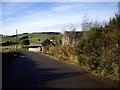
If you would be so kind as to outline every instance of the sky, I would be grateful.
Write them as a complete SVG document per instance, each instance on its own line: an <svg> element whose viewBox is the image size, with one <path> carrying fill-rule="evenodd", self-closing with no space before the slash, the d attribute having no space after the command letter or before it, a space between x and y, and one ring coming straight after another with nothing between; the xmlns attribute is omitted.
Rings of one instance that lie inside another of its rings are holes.
<svg viewBox="0 0 120 90"><path fill-rule="evenodd" d="M2 23L0 23L0 34L9 35L13 35L16 33L16 29L18 30L18 34L24 33L41 32L62 32L66 29L67 25L72 24L70 23L77 25L77 29L78 31L81 30L81 23L85 15L87 15L90 20L107 21L112 17L118 12L118 7L117 2L2 2L2 4L0 4L0 7L2 7L2 14L0 14L1 17L2 15Z"/></svg>

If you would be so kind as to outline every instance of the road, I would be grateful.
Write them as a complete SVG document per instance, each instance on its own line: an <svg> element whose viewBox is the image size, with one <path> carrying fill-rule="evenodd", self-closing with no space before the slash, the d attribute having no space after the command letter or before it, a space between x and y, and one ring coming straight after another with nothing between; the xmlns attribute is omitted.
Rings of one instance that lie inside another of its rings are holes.
<svg viewBox="0 0 120 90"><path fill-rule="evenodd" d="M18 58L12 63L3 71L2 82L3 89L6 88L115 88L119 86L117 82L106 79L102 79L99 77L97 77L87 72L86 72L79 67L67 64L64 63L57 60L54 60L50 58L36 53L24 51L19 51L22 53L20 57Z"/></svg>

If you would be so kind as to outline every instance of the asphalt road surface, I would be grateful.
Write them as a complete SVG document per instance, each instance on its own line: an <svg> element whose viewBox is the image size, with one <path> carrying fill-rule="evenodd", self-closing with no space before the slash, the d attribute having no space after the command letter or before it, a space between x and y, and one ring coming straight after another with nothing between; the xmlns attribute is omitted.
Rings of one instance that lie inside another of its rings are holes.
<svg viewBox="0 0 120 90"><path fill-rule="evenodd" d="M3 71L2 82L2 86L3 90L5 88L118 88L120 83L106 79L103 79L99 77L97 77L87 72L86 72L79 67L70 65L56 60L50 59L49 57L43 56L39 54L31 52L23 51L19 51L23 54L20 57L15 60Z"/></svg>

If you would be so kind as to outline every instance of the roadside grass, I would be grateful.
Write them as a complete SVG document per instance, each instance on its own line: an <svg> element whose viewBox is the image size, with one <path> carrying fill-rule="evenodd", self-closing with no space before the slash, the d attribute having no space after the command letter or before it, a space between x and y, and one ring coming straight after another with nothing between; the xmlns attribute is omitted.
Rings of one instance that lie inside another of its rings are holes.
<svg viewBox="0 0 120 90"><path fill-rule="evenodd" d="M0 49L3 50L3 53L6 49L11 50L15 50L16 49L16 45L11 45L7 46L1 46ZM19 43L17 46L17 49L20 49L22 47Z"/></svg>
<svg viewBox="0 0 120 90"><path fill-rule="evenodd" d="M1 46L0 48L4 50L5 50L5 48L11 49L15 49L15 45L10 45L8 46Z"/></svg>
<svg viewBox="0 0 120 90"><path fill-rule="evenodd" d="M56 46L48 46L44 47L44 50L42 54L46 54L45 55L50 57L53 58L54 58L60 61L64 62L68 64L72 64L78 66L79 66L79 63L77 59L78 58L76 54L75 55L75 50L74 49L76 48L71 47L70 49L70 46L63 46L60 45Z"/></svg>
<svg viewBox="0 0 120 90"><path fill-rule="evenodd" d="M61 59L54 56L52 56L48 54L38 53L41 55L46 56L54 60L56 60L64 63L69 64L76 66L79 66L79 64L72 61L65 60L61 58Z"/></svg>
<svg viewBox="0 0 120 90"><path fill-rule="evenodd" d="M15 61L15 58L19 56L20 53L17 51L13 49L10 49L6 48L8 49L4 48L3 47L2 52L0 52L2 55L2 67L3 69L9 65L14 59Z"/></svg>
<svg viewBox="0 0 120 90"><path fill-rule="evenodd" d="M29 47L30 46L23 46L19 49L21 50L25 50L28 51Z"/></svg>
<svg viewBox="0 0 120 90"><path fill-rule="evenodd" d="M56 60L67 64L71 64L72 65L81 67L82 69L86 71L91 73L92 74L93 74L102 78L106 78L104 79L108 78L114 80L118 80L117 76L115 76L119 74L108 74L107 72L107 75L105 74L106 72L104 69L104 68L99 71L100 70L91 70L90 66L88 65L84 65L84 63L79 64L81 63L77 60L80 59L82 60L82 57L76 57L73 52L74 52L73 49L68 47L68 46L63 48L63 47L58 46L56 47L50 46L52 47L48 47L44 49L45 51L41 53L38 53L38 54L49 57L50 58L54 60ZM29 46L25 46L22 50L24 50L28 51ZM85 55L83 59L86 58L87 58ZM68 52L70 53L65 53ZM72 51L69 51L70 50ZM65 55L66 54L68 55ZM72 54L74 55L71 55ZM79 62L76 62L77 61Z"/></svg>
<svg viewBox="0 0 120 90"><path fill-rule="evenodd" d="M11 62L15 60L15 58L17 58L18 57L20 53L15 49L15 45L12 45L8 46L4 46L0 47L0 53L2 56L2 67L3 69L7 67ZM19 45L18 47L20 47Z"/></svg>
<svg viewBox="0 0 120 90"><path fill-rule="evenodd" d="M110 66L107 66L107 63L105 63L101 60L100 59L99 65L103 66L102 67L99 66L98 68L93 68L94 62L92 61L95 61L99 58L97 58L94 60L95 56L93 59L93 56L89 57L88 55L82 54L84 55L80 54L82 55L77 55L75 47L67 46L48 46L44 48L43 54L44 54L49 57L55 59L59 60L60 61L67 63L65 64L70 64L74 65L79 66L88 72L89 72L95 75L100 77L107 78L114 80L119 80L118 66L119 65L114 62L111 62L113 63L108 65ZM108 70L105 66L106 66L110 68L111 68L108 73ZM102 65L106 65L104 66Z"/></svg>

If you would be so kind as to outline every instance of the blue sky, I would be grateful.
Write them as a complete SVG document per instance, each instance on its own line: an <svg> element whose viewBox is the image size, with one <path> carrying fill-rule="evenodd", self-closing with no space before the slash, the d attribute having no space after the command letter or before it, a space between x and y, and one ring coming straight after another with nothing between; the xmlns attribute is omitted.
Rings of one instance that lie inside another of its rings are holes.
<svg viewBox="0 0 120 90"><path fill-rule="evenodd" d="M47 31L56 32L62 32L66 27L66 25L68 25L71 23L79 25L77 27L78 30L81 30L81 26L80 25L82 21L84 16L86 15L88 16L90 20L107 21L112 17L113 17L116 12L117 14L117 2L2 2L2 24L0 27L1 29L2 27L2 31L0 31L0 34L11 35L15 34L15 30L18 29L18 33L24 33L29 32L27 33L36 32L49 32Z"/></svg>

